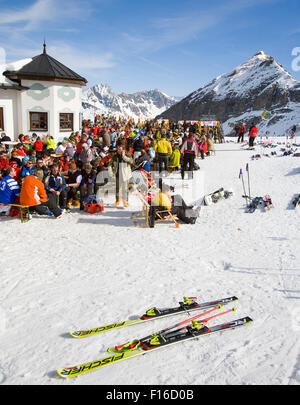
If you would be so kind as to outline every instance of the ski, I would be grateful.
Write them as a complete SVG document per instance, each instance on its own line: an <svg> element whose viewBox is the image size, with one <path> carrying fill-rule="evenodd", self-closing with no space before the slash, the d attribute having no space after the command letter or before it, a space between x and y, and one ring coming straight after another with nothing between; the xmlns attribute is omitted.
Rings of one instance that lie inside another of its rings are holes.
<svg viewBox="0 0 300 405"><path fill-rule="evenodd" d="M297 209L297 208L300 204L300 194L298 195L296 196L298 197L295 197L292 203L295 209Z"/></svg>
<svg viewBox="0 0 300 405"><path fill-rule="evenodd" d="M75 338L82 338L105 332L112 330L121 328L146 322L150 320L176 315L180 314L184 312L190 312L196 310L200 310L216 306L217 305L224 305L233 302L239 299L234 296L231 297L200 303L195 302L196 297L184 297L184 302L179 302L179 306L177 307L165 309L152 308L146 311L146 313L139 318L131 320L127 320L118 322L90 329L74 331L69 332L70 335Z"/></svg>
<svg viewBox="0 0 300 405"><path fill-rule="evenodd" d="M213 203L217 202L217 201L220 197L223 192L224 192L224 188L220 188L220 189L213 192L209 194L204 196L203 201L203 205L208 206L212 205ZM217 200L216 201L216 196L218 196Z"/></svg>
<svg viewBox="0 0 300 405"><path fill-rule="evenodd" d="M131 348L127 351L112 349L111 350L115 352L109 356L90 362L84 363L80 365L72 367L64 368L61 370L57 370L58 375L63 378L73 378L101 368L108 365L140 355L143 355L152 351L189 340L196 339L204 335L208 335L215 332L220 332L226 330L233 329L237 327L246 325L254 321L249 317L247 316L236 320L209 327L202 324L205 320L201 323L194 321L190 326L166 333L157 333L141 340L133 341L138 347L135 349L131 350Z"/></svg>
<svg viewBox="0 0 300 405"><path fill-rule="evenodd" d="M249 205L248 204L247 211L249 213L254 213L260 204L262 201L263 203L263 201L262 197L255 197L255 199L254 197Z"/></svg>
<svg viewBox="0 0 300 405"><path fill-rule="evenodd" d="M271 209L272 207L273 209L273 204L270 196L268 195L267 195L263 197L264 209L266 211Z"/></svg>

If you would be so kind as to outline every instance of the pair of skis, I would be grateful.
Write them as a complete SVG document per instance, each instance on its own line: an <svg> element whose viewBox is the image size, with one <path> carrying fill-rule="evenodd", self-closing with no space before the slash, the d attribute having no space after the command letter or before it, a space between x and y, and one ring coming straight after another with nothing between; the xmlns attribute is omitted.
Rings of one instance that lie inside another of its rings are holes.
<svg viewBox="0 0 300 405"><path fill-rule="evenodd" d="M213 326L209 328L205 324L215 318L229 313L235 311L235 308L213 315L210 314L222 308L222 306L237 300L237 296L227 298L198 304L193 298L185 298L184 303L180 303L179 307L171 308L168 310L160 310L153 308L148 311L138 320L134 323L150 321L149 320L178 314L180 313L193 311L197 309L209 309L205 312L197 315L143 338L134 340L107 350L111 355L94 361L81 364L76 366L64 368L57 371L58 375L64 378L72 378L103 367L107 365L139 355L148 353L151 351L188 340L195 339L203 335L230 329L250 323L252 320L249 316L233 321ZM133 325L132 321L124 321L101 327L84 331L70 332L71 336L78 338L88 336L122 327ZM209 317L203 317L209 315Z"/></svg>
<svg viewBox="0 0 300 405"><path fill-rule="evenodd" d="M263 197L256 197L252 199L250 203L247 207L247 212L250 213L254 213L260 204L263 204L264 208L264 211L267 211L274 207L270 196L268 195L267 195ZM247 196L242 196L245 198L250 198Z"/></svg>
<svg viewBox="0 0 300 405"><path fill-rule="evenodd" d="M264 210L267 211L271 209L272 207L273 209L273 203L270 196L268 195L267 195L262 198L264 206Z"/></svg>
<svg viewBox="0 0 300 405"><path fill-rule="evenodd" d="M244 180L243 171L244 170L240 169L239 177L242 181L243 189L244 193L243 198L246 198L247 210L248 213L252 213L255 212L258 207L261 203L264 205L264 210L266 211L271 209L269 208L273 208L273 203L270 196L268 195L267 195L263 197L259 197L251 198L250 181L250 175L249 164L247 164L246 167L248 182L248 196L247 194Z"/></svg>

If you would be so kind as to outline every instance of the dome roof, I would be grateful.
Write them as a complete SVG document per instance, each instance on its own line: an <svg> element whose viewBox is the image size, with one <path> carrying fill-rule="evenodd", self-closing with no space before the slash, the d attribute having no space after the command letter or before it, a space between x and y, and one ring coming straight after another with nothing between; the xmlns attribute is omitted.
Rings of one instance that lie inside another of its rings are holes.
<svg viewBox="0 0 300 405"><path fill-rule="evenodd" d="M71 82L75 84L79 84L83 86L87 85L87 80L70 69L46 53L46 44L44 44L44 49L43 53L37 56L32 58L30 62L26 64L18 70L12 71L7 70L2 74L9 79L14 81L24 79L44 80L49 81Z"/></svg>

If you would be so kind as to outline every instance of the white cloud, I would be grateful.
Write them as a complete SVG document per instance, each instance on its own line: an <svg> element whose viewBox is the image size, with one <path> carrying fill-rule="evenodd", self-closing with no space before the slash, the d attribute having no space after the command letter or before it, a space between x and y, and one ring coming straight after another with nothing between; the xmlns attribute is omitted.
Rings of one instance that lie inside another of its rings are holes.
<svg viewBox="0 0 300 405"><path fill-rule="evenodd" d="M9 26L12 27L16 30L20 31L33 31L45 26L45 22L50 23L50 26L47 26L47 30L53 26L65 26L69 20L82 17L83 9L85 15L90 11L86 1L80 0L63 0L63 2L56 0L37 0L29 6L21 8L11 7L5 10L1 10L0 17L0 27L7 30Z"/></svg>
<svg viewBox="0 0 300 405"><path fill-rule="evenodd" d="M95 70L113 68L116 64L116 60L111 52L101 52L99 49L95 54L95 50L88 47L84 49L79 49L65 43L65 42L61 42L47 47L47 52L56 59L68 66L70 69L80 71L82 72Z"/></svg>

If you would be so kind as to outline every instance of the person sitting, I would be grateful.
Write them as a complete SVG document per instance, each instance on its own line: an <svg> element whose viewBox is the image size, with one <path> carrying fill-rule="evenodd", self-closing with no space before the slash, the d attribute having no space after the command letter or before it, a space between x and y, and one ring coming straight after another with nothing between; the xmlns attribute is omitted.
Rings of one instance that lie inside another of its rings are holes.
<svg viewBox="0 0 300 405"><path fill-rule="evenodd" d="M0 151L0 176L4 174L5 170L7 170L9 166L9 160L6 152L2 151L1 153Z"/></svg>
<svg viewBox="0 0 300 405"><path fill-rule="evenodd" d="M57 203L55 199L49 199L46 192L44 184L42 181L43 179L43 170L35 170L33 174L24 178L21 190L20 197L20 203L21 205L30 207L30 212L35 212L40 215L49 215L51 211L56 218L60 218L62 214L62 210L58 208Z"/></svg>
<svg viewBox="0 0 300 405"><path fill-rule="evenodd" d="M37 157L41 157L42 155L43 150L44 146L44 145L40 137L37 137L36 140L33 145L33 149L36 151L37 155Z"/></svg>
<svg viewBox="0 0 300 405"><path fill-rule="evenodd" d="M23 178L33 174L34 170L34 161L31 159L29 159L25 161L23 167L21 171L21 178Z"/></svg>
<svg viewBox="0 0 300 405"><path fill-rule="evenodd" d="M20 188L17 182L14 178L16 177L16 173L14 167L9 167L5 172L2 180L0 181L0 215L9 215L10 206L4 206L10 204L14 204L18 198L20 194ZM6 204L2 206L1 204Z"/></svg>
<svg viewBox="0 0 300 405"><path fill-rule="evenodd" d="M1 135L0 139L0 143L4 143L3 144L7 142L11 142L11 138L10 137L6 135L7 134L3 132ZM7 145L5 145L7 151L9 150L9 146Z"/></svg>
<svg viewBox="0 0 300 405"><path fill-rule="evenodd" d="M152 201L149 213L150 220L150 224L154 225L155 220L157 211L161 211L165 210L170 211L172 215L176 215L181 221L187 224L195 224L198 216L199 216L199 212L197 209L193 209L193 206L188 206L180 195L170 195L171 188L167 185L163 185L161 190L154 195Z"/></svg>
<svg viewBox="0 0 300 405"><path fill-rule="evenodd" d="M54 139L51 135L47 135L46 140L46 150L50 153L54 153L55 151L55 143Z"/></svg>
<svg viewBox="0 0 300 405"><path fill-rule="evenodd" d="M59 204L62 209L68 210L67 203L66 183L63 175L59 171L59 164L53 164L51 168L51 172L48 174L44 180L44 182L48 197L49 201L54 204L54 203Z"/></svg>
<svg viewBox="0 0 300 405"><path fill-rule="evenodd" d="M139 170L143 169L145 171L149 173L151 168L150 161L150 157L146 151L144 150L146 149L143 149L140 151L141 155L135 159L134 164L133 170Z"/></svg>
<svg viewBox="0 0 300 405"><path fill-rule="evenodd" d="M94 195L94 188L96 176L96 172L95 172L90 164L85 164L81 172L82 177L81 181L80 190L80 210L84 210L84 199L89 196Z"/></svg>
<svg viewBox="0 0 300 405"><path fill-rule="evenodd" d="M78 192L80 189L80 187L82 179L81 171L77 169L76 165L74 163L70 163L68 169L66 173L66 185L67 201L67 205L69 209L72 205L76 207L80 207L80 202L78 196Z"/></svg>
<svg viewBox="0 0 300 405"><path fill-rule="evenodd" d="M49 171L48 165L47 167L44 163L44 160L42 158L38 158L36 162L35 170L43 170L44 175L43 178L44 178L48 175Z"/></svg>
<svg viewBox="0 0 300 405"><path fill-rule="evenodd" d="M58 144L55 150L55 154L58 155L63 155L66 149L67 145L67 141L63 141L62 143Z"/></svg>

